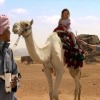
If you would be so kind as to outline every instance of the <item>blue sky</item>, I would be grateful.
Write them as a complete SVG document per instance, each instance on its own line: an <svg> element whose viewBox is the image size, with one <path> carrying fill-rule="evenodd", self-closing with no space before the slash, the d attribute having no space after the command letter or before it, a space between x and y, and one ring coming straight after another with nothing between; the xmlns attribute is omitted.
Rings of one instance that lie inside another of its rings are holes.
<svg viewBox="0 0 100 100"><path fill-rule="evenodd" d="M12 24L13 26L14 22L22 20L29 20L33 19L34 21L33 28L34 38L37 44L37 45L42 46L45 42L48 36L52 33L53 29L57 26L59 18L60 18L61 13L62 9L67 8L68 8L71 14L70 18L71 20L71 27L74 33L75 33L76 30L78 34L95 34L99 36L100 38L100 0L0 0L0 14L4 14L8 15L9 18L11 23L11 30L12 28ZM26 48L23 37L20 41L17 48ZM11 47L13 47L15 40L16 42L17 36L12 33L11 38Z"/></svg>

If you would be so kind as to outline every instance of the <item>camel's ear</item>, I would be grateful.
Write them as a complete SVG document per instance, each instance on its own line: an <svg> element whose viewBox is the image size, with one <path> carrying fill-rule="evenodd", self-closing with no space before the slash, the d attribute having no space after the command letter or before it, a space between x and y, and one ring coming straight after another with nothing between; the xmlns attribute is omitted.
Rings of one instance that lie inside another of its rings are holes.
<svg viewBox="0 0 100 100"><path fill-rule="evenodd" d="M33 18L30 22L30 25L34 24L33 23Z"/></svg>

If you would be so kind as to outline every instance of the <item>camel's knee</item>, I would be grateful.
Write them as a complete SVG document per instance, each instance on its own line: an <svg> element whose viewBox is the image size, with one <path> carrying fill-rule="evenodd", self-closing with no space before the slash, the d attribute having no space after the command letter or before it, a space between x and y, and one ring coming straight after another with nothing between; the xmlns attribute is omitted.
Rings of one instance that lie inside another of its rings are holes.
<svg viewBox="0 0 100 100"><path fill-rule="evenodd" d="M74 93L75 95L74 100L80 100L81 94L81 86L80 88L76 88Z"/></svg>
<svg viewBox="0 0 100 100"><path fill-rule="evenodd" d="M82 88L80 83L78 79L76 82L75 80L75 92L74 90L75 95L75 99L73 100L77 100L76 99L78 96L78 100L80 100L81 91L81 87Z"/></svg>
<svg viewBox="0 0 100 100"><path fill-rule="evenodd" d="M50 100L53 100L53 92L49 92L49 94Z"/></svg>
<svg viewBox="0 0 100 100"><path fill-rule="evenodd" d="M49 94L50 100L59 100L58 95L58 93L57 92L53 93L55 92L49 92Z"/></svg>
<svg viewBox="0 0 100 100"><path fill-rule="evenodd" d="M58 93L58 92L54 93L53 96L54 100L59 100Z"/></svg>
<svg viewBox="0 0 100 100"><path fill-rule="evenodd" d="M81 90L81 89L80 85L79 87L76 87L75 90L75 94L79 94Z"/></svg>

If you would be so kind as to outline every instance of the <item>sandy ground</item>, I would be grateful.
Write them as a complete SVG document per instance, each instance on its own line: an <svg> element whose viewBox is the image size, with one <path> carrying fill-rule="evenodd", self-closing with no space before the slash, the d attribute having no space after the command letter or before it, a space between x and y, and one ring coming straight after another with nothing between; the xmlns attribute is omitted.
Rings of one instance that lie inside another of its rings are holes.
<svg viewBox="0 0 100 100"><path fill-rule="evenodd" d="M42 71L42 67L44 67L40 64L36 64L26 65L26 63L22 63L19 61L17 61L18 66L20 71L22 75L22 80L21 78L20 85L21 85L16 95L17 95L18 100L49 100L48 91L48 86L46 78L43 72ZM84 64L84 67L82 69L82 76L80 81L82 86L82 89L81 100L100 100L100 64L98 63L94 63L96 64L90 64L88 65ZM74 97L74 81L72 77L71 77L67 68L65 68L65 71L60 85L59 92L59 96L60 100L75 100L73 99ZM55 79L54 75L53 78L54 79Z"/></svg>

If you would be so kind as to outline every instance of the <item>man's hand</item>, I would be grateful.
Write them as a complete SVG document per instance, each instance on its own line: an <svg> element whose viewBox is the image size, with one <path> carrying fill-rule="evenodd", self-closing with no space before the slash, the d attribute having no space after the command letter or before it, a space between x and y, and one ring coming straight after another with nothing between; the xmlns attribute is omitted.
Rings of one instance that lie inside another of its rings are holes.
<svg viewBox="0 0 100 100"><path fill-rule="evenodd" d="M81 43L80 44L87 46L85 45L88 45L88 43L86 43L86 42L82 40L77 40Z"/></svg>
<svg viewBox="0 0 100 100"><path fill-rule="evenodd" d="M15 76L11 81L11 87L14 88L17 86L17 82L20 80Z"/></svg>

